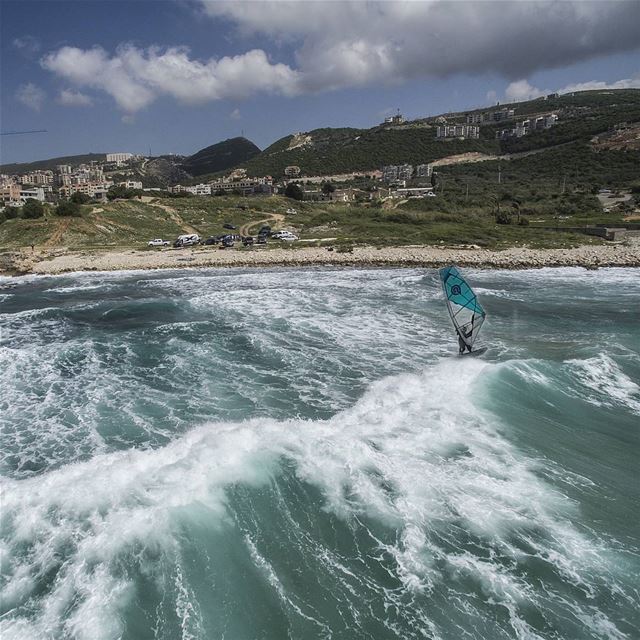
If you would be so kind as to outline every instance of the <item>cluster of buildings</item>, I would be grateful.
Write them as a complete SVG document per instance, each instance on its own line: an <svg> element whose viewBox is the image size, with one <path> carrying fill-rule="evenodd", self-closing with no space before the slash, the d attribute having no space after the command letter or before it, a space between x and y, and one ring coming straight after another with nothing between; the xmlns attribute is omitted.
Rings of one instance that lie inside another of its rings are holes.
<svg viewBox="0 0 640 640"><path fill-rule="evenodd" d="M172 193L188 193L199 196L207 196L228 193L238 193L245 196L261 194L262 195L272 195L274 191L273 180L271 176L257 177L247 177L245 169L237 169L227 176L212 180L209 182L196 185L184 186L179 184L169 187L168 191Z"/></svg>
<svg viewBox="0 0 640 640"><path fill-rule="evenodd" d="M141 181L130 180L116 183L107 177L106 172L115 172L138 157L130 153L107 154L105 162L93 161L75 166L64 164L57 165L54 170L36 170L17 175L0 175L0 206L22 206L27 199L32 198L41 202L56 202L60 197L67 198L78 192L98 200L106 200L108 190L116 184L132 189L142 189Z"/></svg>
<svg viewBox="0 0 640 640"><path fill-rule="evenodd" d="M431 176L432 172L432 167L428 164L422 164L418 165L414 168L412 164L403 164L401 165L388 165L383 167L382 172L382 179L384 182L391 183L409 180L414 177L417 178L427 178Z"/></svg>
<svg viewBox="0 0 640 640"><path fill-rule="evenodd" d="M557 114L551 113L517 122L514 127L506 129L498 130L495 135L496 139L506 139L514 137L520 138L527 135L533 131L545 130L550 128L556 124L558 120Z"/></svg>

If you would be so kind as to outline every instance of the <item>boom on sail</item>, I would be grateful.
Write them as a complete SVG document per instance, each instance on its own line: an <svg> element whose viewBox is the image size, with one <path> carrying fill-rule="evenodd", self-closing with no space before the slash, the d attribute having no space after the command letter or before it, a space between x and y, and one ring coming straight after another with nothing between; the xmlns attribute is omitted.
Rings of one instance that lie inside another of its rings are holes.
<svg viewBox="0 0 640 640"><path fill-rule="evenodd" d="M453 265L440 270L440 276L444 293L447 301L447 307L453 324L459 338L462 353L465 347L470 353L487 314L478 301L477 297L471 288Z"/></svg>

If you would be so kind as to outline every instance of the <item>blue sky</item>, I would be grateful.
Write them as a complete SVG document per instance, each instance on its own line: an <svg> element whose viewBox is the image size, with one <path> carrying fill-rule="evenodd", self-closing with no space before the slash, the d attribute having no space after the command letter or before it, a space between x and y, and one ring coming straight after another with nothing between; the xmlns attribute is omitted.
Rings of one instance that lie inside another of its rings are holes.
<svg viewBox="0 0 640 640"><path fill-rule="evenodd" d="M604 87L640 87L640 2L446 2L439 0L404 2L273 2L269 0L230 3L205 0L75 0L0 0L1 44L1 131L48 129L46 134L2 137L1 162L18 162L79 153L120 151L189 154L212 143L243 133L262 148L286 134L322 127L371 127L397 108L410 118L535 96L546 91Z"/></svg>

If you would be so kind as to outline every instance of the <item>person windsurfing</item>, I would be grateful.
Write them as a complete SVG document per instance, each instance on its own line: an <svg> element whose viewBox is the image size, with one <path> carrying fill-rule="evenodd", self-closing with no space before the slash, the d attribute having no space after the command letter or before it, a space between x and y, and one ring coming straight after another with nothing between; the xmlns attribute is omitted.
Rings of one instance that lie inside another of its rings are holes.
<svg viewBox="0 0 640 640"><path fill-rule="evenodd" d="M459 354L462 355L466 352L478 354L483 352L487 349L473 351L473 346L486 315L475 294L465 280L453 265L440 270L440 276L447 303L447 307L458 338L459 348Z"/></svg>

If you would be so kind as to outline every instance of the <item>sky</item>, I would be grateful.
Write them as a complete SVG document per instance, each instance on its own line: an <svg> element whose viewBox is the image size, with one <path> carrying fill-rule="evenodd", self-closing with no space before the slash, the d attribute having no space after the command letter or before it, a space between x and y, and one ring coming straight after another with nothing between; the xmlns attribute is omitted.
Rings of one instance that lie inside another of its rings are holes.
<svg viewBox="0 0 640 640"><path fill-rule="evenodd" d="M130 152L156 155L174 153L187 155L218 141L244 134L262 149L283 136L320 127L372 127L398 109L408 119L532 98L550 92L605 88L640 88L640 3L636 0L575 1L479 0L310 1L266 0L0 0L0 132L46 129L47 133L0 136L0 163L21 162L82 153Z"/></svg>

